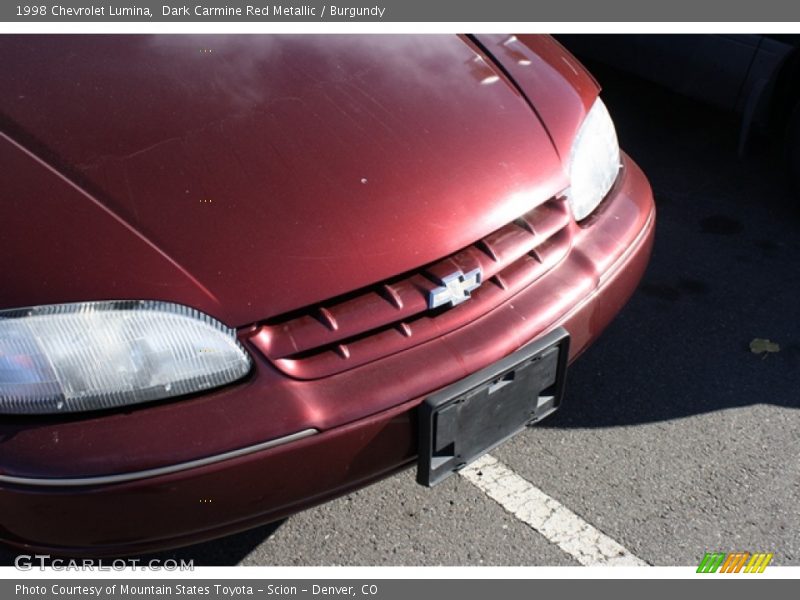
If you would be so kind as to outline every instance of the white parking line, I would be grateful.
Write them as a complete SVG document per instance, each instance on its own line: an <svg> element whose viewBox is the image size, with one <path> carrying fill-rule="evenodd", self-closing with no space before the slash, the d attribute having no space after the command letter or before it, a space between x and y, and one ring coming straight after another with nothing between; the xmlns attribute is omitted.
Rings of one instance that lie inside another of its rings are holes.
<svg viewBox="0 0 800 600"><path fill-rule="evenodd" d="M621 545L582 519L577 515L521 477L491 455L485 455L461 471L461 475L484 492L511 514L528 525L577 560L580 564L588 566L648 566L646 562L637 557Z"/></svg>

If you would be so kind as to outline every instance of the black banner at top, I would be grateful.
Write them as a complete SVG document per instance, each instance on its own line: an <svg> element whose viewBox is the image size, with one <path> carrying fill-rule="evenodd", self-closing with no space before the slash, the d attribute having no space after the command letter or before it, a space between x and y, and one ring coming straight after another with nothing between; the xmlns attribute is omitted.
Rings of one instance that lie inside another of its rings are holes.
<svg viewBox="0 0 800 600"><path fill-rule="evenodd" d="M800 3L783 0L674 0L667 2L645 2L641 0L398 0L344 0L334 3L314 1L218 0L13 0L0 4L0 21L44 23L63 22L397 22L712 22L800 22Z"/></svg>

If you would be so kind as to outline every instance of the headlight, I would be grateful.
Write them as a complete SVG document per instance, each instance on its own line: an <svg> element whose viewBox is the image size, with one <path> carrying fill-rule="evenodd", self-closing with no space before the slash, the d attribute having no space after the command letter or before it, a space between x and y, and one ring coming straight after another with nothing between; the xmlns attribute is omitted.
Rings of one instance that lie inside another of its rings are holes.
<svg viewBox="0 0 800 600"><path fill-rule="evenodd" d="M121 406L186 394L227 384L246 375L251 365L250 357L238 342L234 330L195 310L181 305L152 301L116 301L66 304L0 311L0 413L32 414L76 412Z"/></svg>
<svg viewBox="0 0 800 600"><path fill-rule="evenodd" d="M569 163L570 186L566 194L576 220L580 221L591 213L608 193L617 177L620 166L619 147L613 122L603 102L598 97L581 126L571 148Z"/></svg>

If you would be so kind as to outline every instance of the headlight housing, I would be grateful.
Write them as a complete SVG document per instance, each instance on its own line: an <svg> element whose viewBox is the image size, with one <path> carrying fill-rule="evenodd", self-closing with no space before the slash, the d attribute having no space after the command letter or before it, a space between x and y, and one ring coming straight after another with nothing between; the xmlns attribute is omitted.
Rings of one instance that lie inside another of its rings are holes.
<svg viewBox="0 0 800 600"><path fill-rule="evenodd" d="M67 413L123 406L205 390L232 382L248 374L252 360L236 338L236 332L203 313L182 305L155 301L112 301L64 304L0 311L0 413L13 414Z"/></svg>
<svg viewBox="0 0 800 600"><path fill-rule="evenodd" d="M602 100L597 98L581 126L571 148L568 167L570 180L570 186L566 193L575 219L579 221L588 216L599 204L608 193L616 179L620 168L620 153L614 124Z"/></svg>

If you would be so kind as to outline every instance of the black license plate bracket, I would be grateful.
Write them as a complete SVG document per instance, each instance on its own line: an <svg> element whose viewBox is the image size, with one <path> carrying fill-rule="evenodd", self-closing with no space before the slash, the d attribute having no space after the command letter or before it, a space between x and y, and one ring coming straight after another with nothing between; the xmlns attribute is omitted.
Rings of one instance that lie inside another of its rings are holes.
<svg viewBox="0 0 800 600"><path fill-rule="evenodd" d="M525 428L549 415L559 407L564 393L570 335L563 328L559 328L484 369L428 397L420 406L419 417L420 430L417 481L422 485L433 486Z"/></svg>

